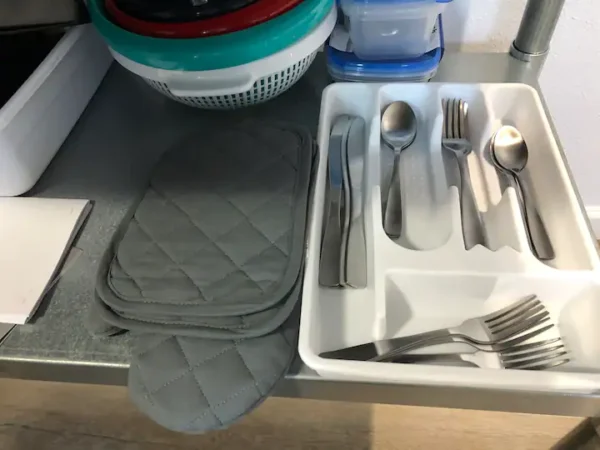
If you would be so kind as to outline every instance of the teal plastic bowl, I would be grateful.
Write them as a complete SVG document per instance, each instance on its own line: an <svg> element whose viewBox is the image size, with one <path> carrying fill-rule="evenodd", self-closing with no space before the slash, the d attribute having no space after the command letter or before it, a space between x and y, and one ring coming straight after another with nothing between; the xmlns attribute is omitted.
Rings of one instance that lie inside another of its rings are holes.
<svg viewBox="0 0 600 450"><path fill-rule="evenodd" d="M192 39L166 39L141 36L125 30L112 23L107 17L102 0L88 0L88 6L92 22L111 48L118 53L138 63L159 69L189 71L197 71L222 69L252 62L280 51L300 40L322 21L330 11L334 0L304 0L295 7L285 13L266 22L244 30L217 36Z"/></svg>

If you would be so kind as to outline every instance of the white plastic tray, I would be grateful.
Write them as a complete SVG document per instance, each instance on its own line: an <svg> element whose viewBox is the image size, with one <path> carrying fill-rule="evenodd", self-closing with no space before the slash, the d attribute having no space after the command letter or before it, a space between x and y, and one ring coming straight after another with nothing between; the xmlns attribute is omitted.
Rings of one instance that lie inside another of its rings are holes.
<svg viewBox="0 0 600 450"><path fill-rule="evenodd" d="M359 380L544 390L589 391L600 388L600 272L600 260L566 168L535 89L522 84L395 84L385 85L337 83L324 91L319 128L320 158L311 217L303 298L299 351L304 362L323 376ZM466 319L489 313L534 292L546 305L557 327L540 338L555 337L559 329L573 362L548 372L497 370L491 357L489 368L445 367L320 359L320 353L376 340L458 325ZM344 114L360 116L366 121L364 216L367 252L368 282L367 289L328 289L318 285L318 274L329 134L334 120ZM557 257L547 265L537 260L529 249L516 193L501 177L489 160L489 141L495 130L505 123L517 126L527 141L530 153L528 166L541 212ZM442 98L461 98L469 102L469 121L474 152L468 160L478 205L483 214L490 249L478 246L466 252L462 239L456 161L441 150ZM383 232L381 200L383 179L391 163L391 151L380 144L380 112L395 99L409 102L415 111L419 122L417 141L401 155L404 219L404 237L395 243Z"/></svg>
<svg viewBox="0 0 600 450"><path fill-rule="evenodd" d="M112 62L112 58L105 44L91 25L85 25L70 29L22 86L0 110L0 196L16 196L28 191L37 181L68 135L92 97Z"/></svg>

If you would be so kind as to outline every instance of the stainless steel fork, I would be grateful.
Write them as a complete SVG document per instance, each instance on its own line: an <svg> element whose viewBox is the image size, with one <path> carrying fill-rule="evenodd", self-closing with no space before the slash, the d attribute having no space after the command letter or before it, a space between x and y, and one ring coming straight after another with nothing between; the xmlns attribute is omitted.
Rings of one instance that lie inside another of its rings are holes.
<svg viewBox="0 0 600 450"><path fill-rule="evenodd" d="M460 99L444 99L442 103L444 118L442 137L442 147L455 155L459 169L460 179L459 191L460 195L461 217L463 237L465 248L469 250L479 244L486 246L486 239L480 212L476 203L471 181L468 163L468 156L472 151L472 145L469 139L468 110L468 104Z"/></svg>
<svg viewBox="0 0 600 450"><path fill-rule="evenodd" d="M432 331L408 336L378 341L334 351L322 353L321 357L327 358L366 361L380 361L415 349L433 345L448 343L463 343L484 346L497 346L490 350L499 351L509 345L516 345L542 333L554 325L549 324L544 327L536 328L550 321L550 315L540 300L534 294L491 314L467 320L457 327Z"/></svg>
<svg viewBox="0 0 600 450"><path fill-rule="evenodd" d="M500 366L505 369L536 370L543 370L553 368L568 363L571 359L560 337L549 340L516 346L497 352ZM408 364L444 364L461 365L465 363L479 367L489 367L485 360L487 351L477 351L472 353L452 354L403 354L384 360L390 362Z"/></svg>

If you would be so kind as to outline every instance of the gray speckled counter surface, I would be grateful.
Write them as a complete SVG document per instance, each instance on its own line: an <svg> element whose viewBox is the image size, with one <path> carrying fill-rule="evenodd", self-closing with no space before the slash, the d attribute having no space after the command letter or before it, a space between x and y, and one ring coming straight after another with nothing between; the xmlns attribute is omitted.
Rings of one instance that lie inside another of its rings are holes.
<svg viewBox="0 0 600 450"><path fill-rule="evenodd" d="M31 324L16 327L0 346L0 373L10 376L64 380L65 370L69 370L68 380L116 383L124 382L129 355L126 336L102 340L92 338L84 326L94 290L97 265L115 229L137 194L142 191L153 164L163 152L191 131L221 127L248 118L273 118L304 124L316 135L321 92L327 82L322 65L318 64L290 91L266 104L233 112L203 111L178 104L155 92L142 81L114 64L89 105L58 154L30 194L41 197L84 198L94 201L92 212L75 245L83 250L83 254L71 270L66 273L44 300ZM121 370L101 371L102 367Z"/></svg>

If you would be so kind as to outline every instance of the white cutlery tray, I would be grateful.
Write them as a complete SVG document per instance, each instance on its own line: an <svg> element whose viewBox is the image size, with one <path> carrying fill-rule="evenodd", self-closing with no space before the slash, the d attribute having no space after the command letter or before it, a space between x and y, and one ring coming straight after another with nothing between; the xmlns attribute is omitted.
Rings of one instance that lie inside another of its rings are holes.
<svg viewBox="0 0 600 450"><path fill-rule="evenodd" d="M600 263L597 250L537 92L525 84L393 84L387 85L338 83L324 90L319 127L320 158L311 213L300 332L299 351L303 361L321 375L340 379L539 390L590 391L600 388ZM489 368L459 367L335 360L318 357L321 353L377 340L459 325L462 321L495 311L529 294L537 294L549 311L557 327L538 337L543 340L561 335L573 361L554 370L542 371L497 370L497 359L489 358ZM325 199L329 136L333 124L340 115L362 116L366 123L363 201L368 283L366 289L336 289L319 286L318 275ZM530 250L516 192L490 162L489 143L494 132L502 125L517 126L529 146L528 170L540 212L555 251L555 260L545 263L538 261ZM469 103L470 138L474 149L468 160L476 200L483 217L488 245L465 250L462 233L458 189L458 171L455 158L441 149L443 115L441 106L443 98L461 98ZM380 136L380 115L387 105L400 99L411 104L419 121L416 142L401 154L403 205L403 237L394 243L384 232L382 222L382 196L386 196L386 175L391 168L394 153L382 144Z"/></svg>

